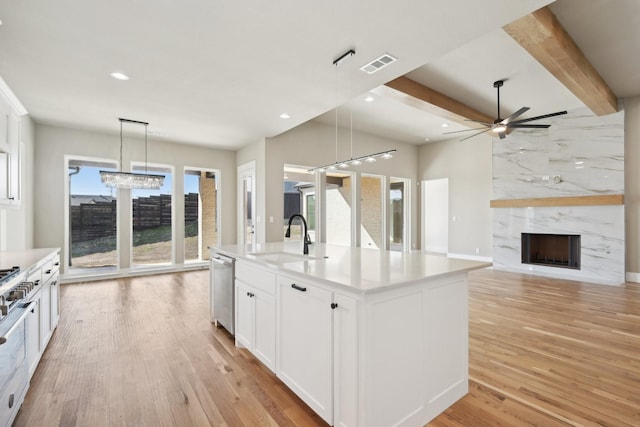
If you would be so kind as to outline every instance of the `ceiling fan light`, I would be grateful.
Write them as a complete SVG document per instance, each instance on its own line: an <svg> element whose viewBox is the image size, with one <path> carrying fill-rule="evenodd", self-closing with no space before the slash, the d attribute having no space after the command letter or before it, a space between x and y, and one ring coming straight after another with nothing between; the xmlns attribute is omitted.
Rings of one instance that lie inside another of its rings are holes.
<svg viewBox="0 0 640 427"><path fill-rule="evenodd" d="M503 125L500 125L493 128L492 129L493 132L496 133L502 133L506 131L507 129L507 127Z"/></svg>

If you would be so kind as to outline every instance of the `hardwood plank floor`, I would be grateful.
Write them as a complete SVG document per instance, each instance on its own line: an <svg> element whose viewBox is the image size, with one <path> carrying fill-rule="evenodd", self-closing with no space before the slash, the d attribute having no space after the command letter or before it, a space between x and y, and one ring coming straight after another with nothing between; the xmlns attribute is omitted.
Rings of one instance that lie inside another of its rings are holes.
<svg viewBox="0 0 640 427"><path fill-rule="evenodd" d="M34 376L29 392L14 426L327 426L324 422L248 352L235 348L231 335L208 322L208 271L191 272L66 285L61 286L61 321ZM433 426L640 426L640 286L633 284L611 287L485 270L470 275L470 393L429 424Z"/></svg>

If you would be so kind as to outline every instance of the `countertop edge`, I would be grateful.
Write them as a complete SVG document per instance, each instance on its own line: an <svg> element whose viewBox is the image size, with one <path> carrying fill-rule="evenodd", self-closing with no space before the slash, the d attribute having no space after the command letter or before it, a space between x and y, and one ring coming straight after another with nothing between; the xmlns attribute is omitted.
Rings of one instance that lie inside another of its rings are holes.
<svg viewBox="0 0 640 427"><path fill-rule="evenodd" d="M265 261L247 254L246 251L236 246L223 246L211 248L212 252L217 252L234 258L253 263L269 270L302 279L306 279L356 295L360 296L377 294L399 288L406 287L430 281L440 280L446 277L461 274L466 274L473 270L486 268L494 265L490 262L458 259L459 258L447 258L450 260L457 260L470 264L467 266L462 266L449 271L445 271L427 275L417 278L413 277L405 280L396 280L392 283L384 285L378 283L375 287L362 289L363 288L311 274L307 274L287 267L291 263L287 262L280 263ZM351 250L358 250L361 248L348 248ZM293 262L295 266L299 262Z"/></svg>

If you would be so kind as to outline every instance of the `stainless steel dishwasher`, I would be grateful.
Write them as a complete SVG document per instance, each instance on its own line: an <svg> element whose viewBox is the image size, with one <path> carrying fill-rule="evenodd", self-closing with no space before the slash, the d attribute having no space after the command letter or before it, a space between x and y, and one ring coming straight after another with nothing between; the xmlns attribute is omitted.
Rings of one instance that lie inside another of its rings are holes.
<svg viewBox="0 0 640 427"><path fill-rule="evenodd" d="M234 297L235 291L234 287L235 275L235 259L218 253L213 253L210 262L211 272L210 295L210 302L211 320L216 326L221 325L233 335L234 334L235 312L235 306Z"/></svg>

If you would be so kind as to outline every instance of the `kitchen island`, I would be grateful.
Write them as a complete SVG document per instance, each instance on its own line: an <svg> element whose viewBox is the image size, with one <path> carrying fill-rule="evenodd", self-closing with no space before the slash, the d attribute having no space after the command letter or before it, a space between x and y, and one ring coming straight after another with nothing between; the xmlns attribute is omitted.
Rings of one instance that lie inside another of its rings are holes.
<svg viewBox="0 0 640 427"><path fill-rule="evenodd" d="M235 258L235 344L247 348L329 424L347 426L424 425L468 392L468 294L467 273L472 270L487 267L489 263L449 258L419 253L403 253L318 244L311 245L309 255L302 255L301 245L296 243L269 243L256 245L218 247L213 250Z"/></svg>

